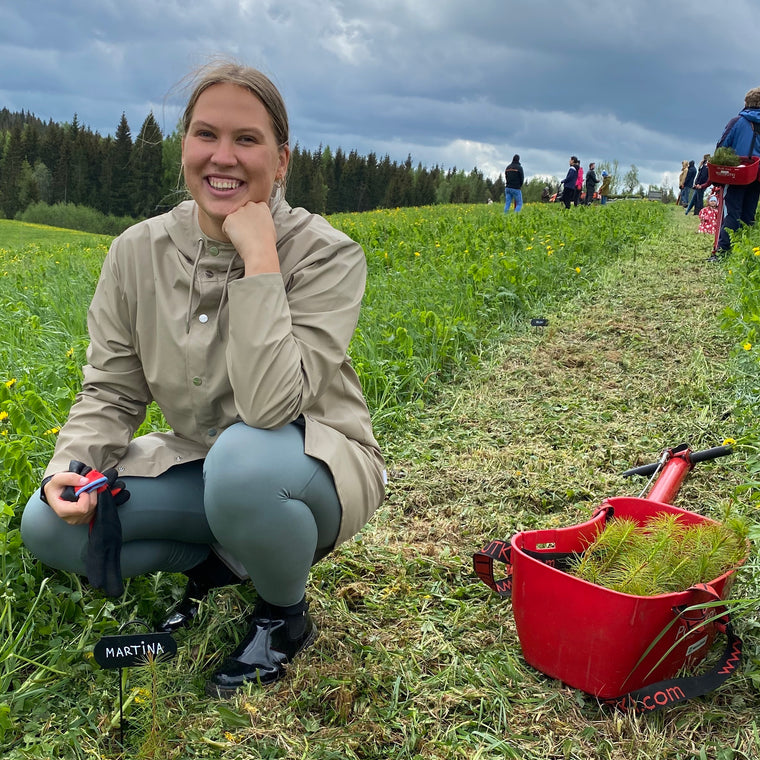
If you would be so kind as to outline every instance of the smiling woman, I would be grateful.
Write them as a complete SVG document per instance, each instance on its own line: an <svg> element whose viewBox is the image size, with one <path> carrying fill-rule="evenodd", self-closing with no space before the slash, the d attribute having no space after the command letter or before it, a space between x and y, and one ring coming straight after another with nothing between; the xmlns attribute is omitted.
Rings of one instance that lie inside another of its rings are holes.
<svg viewBox="0 0 760 760"><path fill-rule="evenodd" d="M279 92L259 71L225 62L202 70L185 112L182 153L186 183L192 197L167 214L137 224L115 239L105 260L88 315L90 340L82 390L60 434L40 491L30 498L22 518L22 536L29 549L47 565L81 574L114 597L123 592L122 577L157 571L184 572L189 578L184 599L162 623L162 631L176 631L194 620L200 599L214 587L250 578L259 596L247 635L207 682L209 695L228 695L247 682L270 683L284 676L286 664L317 637L304 595L312 565L363 528L384 497L384 465L359 382L346 353L356 326L365 285L366 261L361 247L318 216L288 205L281 192L290 157L287 116ZM152 400L158 405L172 430L133 438ZM101 472L108 480L97 489Z"/></svg>
<svg viewBox="0 0 760 760"><path fill-rule="evenodd" d="M287 143L280 143L275 135L272 120L263 102L248 89L233 83L219 83L204 90L196 101L182 141L182 157L185 180L189 191L198 204L200 225L205 233L222 240L228 239L223 226L228 216L248 203L268 203L274 187L283 183L291 153Z"/></svg>

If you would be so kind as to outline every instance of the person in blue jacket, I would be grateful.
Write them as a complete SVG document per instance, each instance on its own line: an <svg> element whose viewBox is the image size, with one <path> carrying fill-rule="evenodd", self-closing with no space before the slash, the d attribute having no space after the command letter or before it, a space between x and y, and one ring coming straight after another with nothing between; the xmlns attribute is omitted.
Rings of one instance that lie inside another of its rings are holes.
<svg viewBox="0 0 760 760"><path fill-rule="evenodd" d="M563 190L561 198L565 208L569 209L571 204L575 199L576 189L576 185L578 174L578 166L579 162L577 156L571 156L569 160L569 167L567 175L562 182Z"/></svg>
<svg viewBox="0 0 760 760"><path fill-rule="evenodd" d="M724 255L730 250L731 242L729 231L734 231L742 224L750 226L754 225L757 206L760 199L760 178L756 177L754 181L746 185L727 185L724 194L724 213L716 253L709 258L716 260L720 255ZM731 147L740 156L748 157L760 156L760 86L746 92L744 108L738 115L729 121L716 147Z"/></svg>
<svg viewBox="0 0 760 760"><path fill-rule="evenodd" d="M695 216L698 216L704 205L704 194L705 190L709 185L709 173L707 164L710 155L706 154L700 163L693 184L693 192L691 198L684 214L688 215L692 209Z"/></svg>

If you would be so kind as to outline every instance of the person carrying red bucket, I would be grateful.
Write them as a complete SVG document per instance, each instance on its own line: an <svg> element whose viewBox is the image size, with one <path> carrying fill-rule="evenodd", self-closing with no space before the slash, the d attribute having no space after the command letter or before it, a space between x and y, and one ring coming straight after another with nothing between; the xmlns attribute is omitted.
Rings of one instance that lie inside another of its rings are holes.
<svg viewBox="0 0 760 760"><path fill-rule="evenodd" d="M710 181L724 187L719 194L719 216L721 222L710 261L717 261L728 253L731 247L730 232L738 229L741 224L754 225L757 206L760 199L760 174L758 170L760 165L760 86L746 92L744 109L728 122L716 147L732 148L744 160L741 166L733 167L736 171L725 171L732 168L708 163Z"/></svg>

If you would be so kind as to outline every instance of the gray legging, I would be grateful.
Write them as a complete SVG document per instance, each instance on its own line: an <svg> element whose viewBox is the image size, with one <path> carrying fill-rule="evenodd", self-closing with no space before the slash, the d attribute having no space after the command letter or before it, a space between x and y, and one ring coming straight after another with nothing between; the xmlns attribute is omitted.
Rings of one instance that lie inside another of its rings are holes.
<svg viewBox="0 0 760 760"><path fill-rule="evenodd" d="M181 572L195 566L208 556L210 545L217 543L244 566L261 597L272 604L285 606L297 603L303 597L311 565L331 550L339 532L341 508L331 474L325 464L303 453L303 429L297 422L275 430L261 430L238 423L223 431L204 460L176 466L156 478L123 477L131 498L119 508L123 539L121 562L124 578L156 571ZM30 499L22 516L21 531L26 547L46 565L84 575L88 525L70 525L61 520L36 492Z"/></svg>

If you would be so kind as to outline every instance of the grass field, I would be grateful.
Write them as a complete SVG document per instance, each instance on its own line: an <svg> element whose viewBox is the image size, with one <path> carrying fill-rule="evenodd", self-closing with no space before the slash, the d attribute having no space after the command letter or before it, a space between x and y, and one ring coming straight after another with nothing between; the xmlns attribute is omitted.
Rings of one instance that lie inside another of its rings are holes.
<svg viewBox="0 0 760 760"><path fill-rule="evenodd" d="M697 467L675 502L709 516L742 515L758 538L757 398L757 232L743 236L727 263L707 265L710 240L695 233L697 222L659 204L633 201L588 210L533 206L506 218L494 207L446 207L339 216L332 220L364 245L370 270L365 306L351 353L365 387L390 470L388 499L358 539L341 547L314 569L308 592L320 631L318 642L291 667L288 678L269 690L252 687L235 699L220 703L203 697L204 676L237 639L256 593L247 585L218 591L204 605L197 625L178 636L179 656L168 664L126 671L123 681L127 727L124 750L118 746L118 674L97 668L90 654L97 640L133 618L154 622L181 591L182 578L166 574L131 580L123 600L106 600L85 589L76 577L41 568L21 547L17 527L24 500L36 486L78 385L86 342L84 315L108 239L0 221L0 354L6 377L0 379L0 455L6 476L0 492L0 748L6 758L480 758L730 759L760 757L760 646L757 641L760 570L754 550L734 587L736 627L746 642L743 668L716 693L647 717L610 712L592 698L532 670L522 658L511 608L473 576L471 555L491 538L506 538L519 529L567 525L586 518L605 496L636 494L641 487L618 474L631 465L653 460L666 447L686 441L697 449L737 440L734 456ZM144 428L161 425L160 413L152 409ZM549 319L544 329L529 325L535 315ZM547 626L561 625L547 609Z"/></svg>

